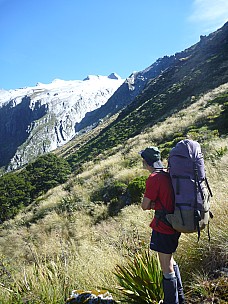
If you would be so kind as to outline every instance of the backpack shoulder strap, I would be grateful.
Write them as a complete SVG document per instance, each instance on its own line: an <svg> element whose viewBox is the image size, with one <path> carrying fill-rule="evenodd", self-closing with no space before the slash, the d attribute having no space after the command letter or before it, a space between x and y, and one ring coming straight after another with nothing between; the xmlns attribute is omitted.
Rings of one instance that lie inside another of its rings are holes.
<svg viewBox="0 0 228 304"><path fill-rule="evenodd" d="M158 200L162 208L162 210L155 210L155 217L157 220L157 225L159 220L166 224L168 226L172 227L172 226L166 218L166 215L169 213L165 208L160 199ZM157 173L162 174L163 174L169 177L170 179L170 174L168 172L161 170Z"/></svg>

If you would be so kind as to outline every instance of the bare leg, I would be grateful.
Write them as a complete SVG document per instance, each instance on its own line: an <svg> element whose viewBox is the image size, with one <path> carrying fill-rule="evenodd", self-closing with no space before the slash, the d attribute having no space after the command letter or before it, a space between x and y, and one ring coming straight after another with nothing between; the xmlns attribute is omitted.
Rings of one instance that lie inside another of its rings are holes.
<svg viewBox="0 0 228 304"><path fill-rule="evenodd" d="M160 263L163 273L169 273L174 272L173 264L174 262L172 254L167 254L159 252L158 251L158 255Z"/></svg>

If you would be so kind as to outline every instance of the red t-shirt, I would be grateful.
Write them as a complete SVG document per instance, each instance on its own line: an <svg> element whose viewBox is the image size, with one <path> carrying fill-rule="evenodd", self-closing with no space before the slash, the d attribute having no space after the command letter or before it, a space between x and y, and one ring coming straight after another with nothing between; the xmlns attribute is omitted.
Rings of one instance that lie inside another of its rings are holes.
<svg viewBox="0 0 228 304"><path fill-rule="evenodd" d="M163 210L162 205L167 212L172 213L174 210L174 197L173 190L170 178L168 174L160 172L153 172L148 178L146 182L146 189L144 195L147 198L156 203L155 204L154 210ZM172 234L176 232L172 227L167 225L163 222L157 219L158 218L153 218L153 219L150 225L151 228L161 233L168 234Z"/></svg>

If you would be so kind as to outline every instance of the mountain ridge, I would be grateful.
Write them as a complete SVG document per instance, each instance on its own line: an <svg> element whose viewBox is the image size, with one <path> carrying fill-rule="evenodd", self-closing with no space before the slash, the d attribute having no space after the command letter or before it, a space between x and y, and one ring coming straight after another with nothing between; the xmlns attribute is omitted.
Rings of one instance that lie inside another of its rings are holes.
<svg viewBox="0 0 228 304"><path fill-rule="evenodd" d="M69 161L77 167L80 162L84 162L87 154L92 158L103 151L105 146L109 148L122 143L127 139L135 136L147 128L164 119L173 113L193 103L196 98L202 94L228 82L228 22L222 28L211 34L206 37L201 37L200 42L185 50L185 57L180 56L180 60L176 60L174 64L165 69L161 74L154 78L149 79L147 84L139 95L121 111L117 117L111 124L101 131L99 135L92 139L80 150L73 155L69 157Z"/></svg>
<svg viewBox="0 0 228 304"><path fill-rule="evenodd" d="M38 155L52 151L67 142L75 136L75 124L83 118L85 113L96 108L105 103L108 99L124 80L120 78L117 74L113 73L108 76L95 75L83 80L67 81L56 79L50 84L37 83L36 87L30 87L7 91L0 91L0 139L1 143L0 152L0 166L8 166L11 170L15 169L28 162Z"/></svg>
<svg viewBox="0 0 228 304"><path fill-rule="evenodd" d="M137 72L131 74L109 99L106 103L99 108L89 113L87 113L80 123L78 123L76 127L78 131L86 127L91 123L94 123L99 120L118 112L121 109L115 108L116 101L124 96L124 100L122 102L122 108L127 107L137 96L141 94L148 84L150 82L173 66L177 65L179 62L184 64L191 59L192 53L197 52L197 49L204 48L209 41L214 39L217 34L227 28L227 22L222 28L212 33L207 36L200 36L200 41L192 46L180 52L175 53L175 55L165 56L156 60L153 64L141 71Z"/></svg>
<svg viewBox="0 0 228 304"><path fill-rule="evenodd" d="M78 132L83 134L102 123L114 114L118 114L116 118L111 120L111 125L107 124L95 137L86 142L86 151L77 153L77 156L70 156L74 162L82 161L80 155L88 153L93 157L107 147L122 143L126 139L133 136L162 119L171 113L191 103L198 95L216 87L228 81L227 70L228 38L228 22L223 27L207 36L201 36L199 42L183 51L170 56L165 56L156 60L153 64L142 71L133 73L117 87L113 90L102 104L97 104L95 109L86 109L79 119L75 121L72 128L72 117L69 121L65 112L65 119L59 119L57 124L55 115L49 114L50 107L44 106L37 96L45 89L44 84L38 83L32 94L34 102L28 106L30 107L26 116L30 118L24 131L24 137L13 147L14 136L9 140L2 141L5 147L0 149L1 162L0 166L10 164L7 168L16 169L37 155L52 151L73 139ZM70 100L58 97L62 90L58 88L54 94L56 99L53 108L59 107L60 113ZM10 128L9 123L0 111L1 120L0 127L0 135ZM88 75L81 83L95 80L99 81L104 76L94 75ZM51 146L49 142L53 140L44 136L51 128L56 144ZM107 78L113 81L119 81L119 76L112 72ZM19 102L20 96L9 102L10 109ZM63 80L56 79L51 83L57 88ZM66 125L71 125L71 135L66 137ZM12 127L15 133L19 131L14 123ZM22 103L28 104L27 94ZM51 126L47 126L47 119L51 122ZM42 128L43 133L34 131ZM57 103L58 98L63 108ZM14 154L7 152L14 149ZM43 122L39 116L45 117ZM4 161L4 153L8 157ZM2 104L0 94L0 105ZM17 115L23 117L22 113Z"/></svg>

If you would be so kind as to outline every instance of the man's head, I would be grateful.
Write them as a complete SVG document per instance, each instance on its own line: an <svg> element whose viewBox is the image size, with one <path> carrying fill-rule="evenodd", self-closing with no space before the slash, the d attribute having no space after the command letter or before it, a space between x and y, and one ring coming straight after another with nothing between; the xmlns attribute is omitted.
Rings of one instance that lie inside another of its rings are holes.
<svg viewBox="0 0 228 304"><path fill-rule="evenodd" d="M163 168L161 161L161 157L159 149L156 147L147 147L147 148L139 152L139 153L141 156L145 161L148 165L154 168Z"/></svg>

